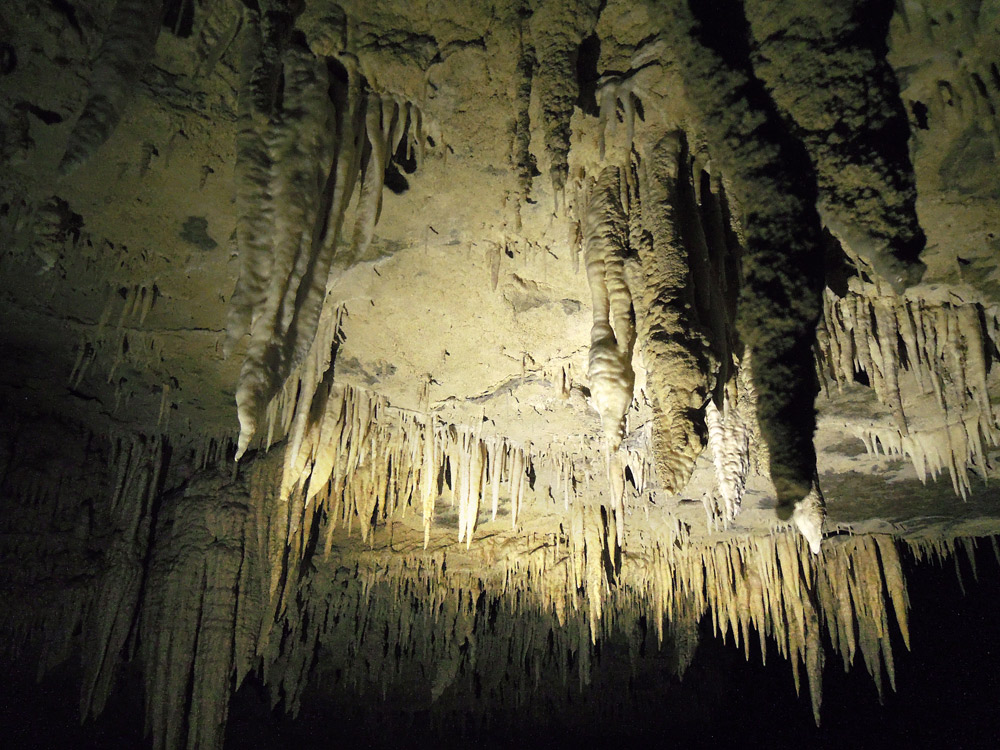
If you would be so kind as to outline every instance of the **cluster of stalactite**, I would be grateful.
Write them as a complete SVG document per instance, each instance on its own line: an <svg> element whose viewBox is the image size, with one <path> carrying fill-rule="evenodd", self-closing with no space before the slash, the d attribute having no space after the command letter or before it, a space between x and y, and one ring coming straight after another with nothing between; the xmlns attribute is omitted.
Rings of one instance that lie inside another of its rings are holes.
<svg viewBox="0 0 1000 750"><path fill-rule="evenodd" d="M815 422L814 401L818 391L811 351L815 337L815 326L822 309L823 272L815 260L822 246L815 183L800 143L789 137L758 81L749 74L749 61L741 60L738 40L726 37L724 29L694 16L687 4L678 0L663 7L663 20L691 105L696 109L714 161L718 161L742 204L744 239L738 320L739 336L750 351L761 433L769 452L770 475L775 486L781 515L790 518L797 504L816 490ZM738 27L738 19L729 19L724 28Z"/></svg>
<svg viewBox="0 0 1000 750"><path fill-rule="evenodd" d="M988 471L987 451L1000 443L1000 414L990 400L988 380L1000 346L1000 312L973 303L935 302L901 296L852 276L847 293L842 298L827 290L819 335L819 369L824 380L840 389L856 381L858 374L863 373L880 401L892 410L892 424L859 426L859 435L871 453L909 456L921 480L948 470L956 493L966 497L972 488L970 471L985 479Z"/></svg>
<svg viewBox="0 0 1000 750"><path fill-rule="evenodd" d="M709 443L723 490L710 514L727 523L737 514L748 465L750 436L758 427L783 518L791 518L817 548L826 511L816 474L814 401L818 391L812 351L822 301L823 271L815 261L824 245L820 218L898 290L920 279L923 236L915 219L912 169L905 151L905 116L883 55L859 29L858 8L802 10L762 7L728 8L727 28L750 30L750 45L681 3L662 13L664 39L637 52L629 73L608 75L599 82L599 150L603 158L606 130L615 124L621 106L629 153L635 138L634 118L640 94L637 72L669 48L695 115L686 125L702 144L691 154L684 131L638 138L638 189L627 190L631 249L640 259L631 277L639 337L653 409L653 450L663 488L676 492L688 482L697 456ZM811 88L808 102L791 96L797 50L817 48L830 86ZM867 65L861 79L876 90L880 106L871 112L857 82L837 67L840 42ZM776 17L791 14L811 41L799 47L770 32ZM846 145L825 139L827 120L850 115L857 123L857 137ZM888 139L902 147L902 153L875 163L865 157L874 142ZM869 170L873 189L851 183L859 157ZM737 222L730 215L722 175L741 208ZM749 367L754 377L739 399L738 372ZM829 40L814 14L836 16ZM857 217L844 218L847 204L855 206Z"/></svg>
<svg viewBox="0 0 1000 750"><path fill-rule="evenodd" d="M594 185L582 187L580 231L593 299L594 328L592 336L589 379L594 405L601 415L609 447L614 452L624 434L624 416L632 397L630 351L621 351L619 329L631 335L633 311L641 361L647 373L641 400L649 399L652 408L651 451L661 487L671 493L680 492L691 478L696 460L707 444L716 467L718 492L705 496L710 525L728 525L738 514L748 476L764 450L757 435L756 392L750 373L750 359L737 338L735 324L741 248L732 226L726 194L719 177L708 174L703 157L690 154L683 133L672 132L643 147L643 155L624 168L606 167ZM610 282L607 261L612 260Z"/></svg>
<svg viewBox="0 0 1000 750"><path fill-rule="evenodd" d="M264 65L273 56L266 54L268 37L267 17L248 12L244 31L237 150L237 237L242 270L231 300L226 350L230 350L249 331L250 338L236 394L241 430L238 455L242 455L259 426L268 405L313 346L333 264L348 266L367 251L381 210L385 172L391 158L403 145L410 158L422 158L425 144L421 108L393 94L376 92L366 84L353 58L345 54L339 61L290 44L277 57L273 68ZM357 191L358 199L352 228L346 225L348 206ZM280 106L275 97L277 76L282 79Z"/></svg>
<svg viewBox="0 0 1000 750"><path fill-rule="evenodd" d="M153 332L145 329L146 320L157 299L158 291L154 282L108 290L105 304L94 326L85 331L77 348L77 353L68 378L69 388L76 388L89 376L104 377L108 383L115 384L115 410L127 403L130 391L120 387L120 371L130 366L148 371L162 361L162 343ZM101 372L95 372L95 366L107 368ZM160 421L166 416L161 408ZM169 384L164 384L165 393L169 388Z"/></svg>
<svg viewBox="0 0 1000 750"><path fill-rule="evenodd" d="M323 373L313 365L289 381L284 397L275 400L272 419L288 438L279 493L309 525L320 510L333 520L328 527L331 535L339 522L350 530L357 522L363 540L368 540L376 526L399 514L420 513L425 547L429 546L439 496L445 491L458 515L458 541L470 546L483 512L492 523L502 511L516 531L536 461L550 460L497 435L482 435L482 427L462 427L441 422L432 415L393 409L383 397L346 385L334 384L332 367ZM555 479L552 497L561 491L566 505L576 472L568 467ZM501 508L501 497L510 501Z"/></svg>
<svg viewBox="0 0 1000 750"><path fill-rule="evenodd" d="M913 171L906 150L906 118L890 68L867 23L888 24L888 18L869 19L858 2L827 9L751 2L727 7L718 19L678 1L655 12L693 112L691 127L705 140L716 173L720 167L742 208L738 272L711 261L710 247L726 237L729 221L702 222L697 201L686 196L691 179L683 132L670 133L641 150L641 234L630 243L641 259L645 294L636 294L640 346L647 368L655 418L654 447L664 488L675 491L685 484L709 434L722 480L740 476L744 461L723 460L725 400L734 360L749 359L757 399L756 412L783 518L790 518L817 543L825 512L816 477L814 400L818 392L811 352L822 305L823 270L815 261L822 251L821 221L899 293L920 279L924 238L916 219ZM638 89L635 74L659 46L654 43L626 75L609 74L598 84L600 154L603 159L608 123L614 124L621 104L631 152ZM730 520L738 508L735 492L723 499L722 517ZM835 123L850 122L851 138L828 138ZM700 199L702 175L695 174L693 182ZM774 29L796 28L791 37ZM739 308L730 306L738 287Z"/></svg>
<svg viewBox="0 0 1000 750"><path fill-rule="evenodd" d="M640 289L636 311L642 357L647 371L646 387L653 399L653 450L659 479L667 492L679 492L687 483L705 443L704 411L717 375L718 358L713 355L709 341L710 333L699 318L700 308L695 306L696 289L710 297L708 273L695 278L695 268L708 260L703 234L697 238L690 236L695 227L700 228L697 205L687 201L692 179L681 134L669 133L647 149L640 173L638 196L630 204L640 211L637 245L641 277L637 282ZM722 340L723 351L730 350Z"/></svg>
<svg viewBox="0 0 1000 750"><path fill-rule="evenodd" d="M696 537L679 521L631 530L626 543L622 510L583 484L566 465L417 414L402 412L359 390L342 386L327 393L316 433L306 430L296 452L275 450L257 455L234 475L226 462L235 446L214 440L178 449L159 439L117 438L108 463L93 460L101 441L84 436L71 472L45 465L45 436L27 427L25 447L11 446L4 458L2 559L6 594L25 606L4 611L4 642L35 648L43 672L80 650L83 661L81 711L86 717L102 710L119 664L135 656L146 678L147 728L157 748L221 747L230 692L255 668L286 709L294 712L310 679L335 674L340 685L359 692L392 690L402 681L431 707L471 698L463 687L474 678L481 688L474 710L529 701L535 672L587 685L599 643L643 639L640 618L676 650L676 668L684 671L697 622L707 614L720 637L732 637L750 656L756 636L763 659L768 638L791 664L796 683L807 680L818 719L825 638L849 667L859 655L881 690L883 676L893 683L892 622L907 643L906 594L895 541L887 536L837 536L815 556L797 535ZM488 497L497 494L511 516L542 512L558 519L549 529L528 533L497 526L469 543L477 516L492 524ZM421 513L428 475L437 514L429 538ZM950 555L956 544L917 539L911 546L923 554ZM78 474L90 491L80 494L67 484ZM552 502L561 483L567 504ZM180 482L173 462L187 466ZM35 532L26 538L21 527L30 522ZM450 501L458 511L441 513ZM643 465L628 465L640 477Z"/></svg>

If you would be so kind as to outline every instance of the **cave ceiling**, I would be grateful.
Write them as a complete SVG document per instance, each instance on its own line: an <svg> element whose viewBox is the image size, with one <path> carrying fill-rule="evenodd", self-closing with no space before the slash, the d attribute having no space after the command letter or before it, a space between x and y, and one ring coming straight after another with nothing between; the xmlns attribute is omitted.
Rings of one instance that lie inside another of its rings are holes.
<svg viewBox="0 0 1000 750"><path fill-rule="evenodd" d="M6 494L47 508L76 487L109 487L85 522L120 530L90 550L133 565L98 564L74 601L111 653L139 651L151 694L173 696L147 709L147 725L162 747L216 746L222 677L262 668L293 708L304 683L326 667L271 633L314 617L312 600L346 611L381 587L458 593L449 643L466 643L479 626L460 591L513 592L565 630L582 676L588 643L649 602L671 622L687 623L707 610L736 630L758 629L815 683L819 630L844 654L861 648L870 671L880 672L888 609L905 635L905 597L892 544L953 550L956 538L1000 533L995 471L1000 455L1000 169L1000 4L992 1L646 3L585 0L441 1L7 0L0 11L0 397L5 413ZM212 635L238 655L220 668L181 643L186 620L157 630L155 613L175 611L179 585L204 567L252 598L253 607L204 594L230 626ZM114 667L85 655L84 714L99 712ZM430 705L462 680L465 661L428 677ZM206 681L186 694L175 677L150 668L169 656ZM217 540L243 557L184 556ZM874 571L879 591L865 589L845 570ZM94 621L93 595L121 615ZM327 656L343 634L317 635Z"/></svg>

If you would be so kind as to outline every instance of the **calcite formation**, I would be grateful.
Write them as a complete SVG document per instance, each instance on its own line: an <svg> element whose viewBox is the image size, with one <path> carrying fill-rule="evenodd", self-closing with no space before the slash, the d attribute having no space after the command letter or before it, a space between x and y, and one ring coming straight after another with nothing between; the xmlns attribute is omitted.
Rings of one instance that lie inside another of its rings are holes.
<svg viewBox="0 0 1000 750"><path fill-rule="evenodd" d="M824 664L863 662L879 693L895 686L898 645L910 646L908 571L963 554L1000 532L995 483L1000 439L1000 274L998 270L997 3L872 3L507 0L485 3L330 0L8 0L0 10L0 413L0 653L5 662L76 683L84 721L117 705L120 685L142 685L146 733L154 748L221 748L241 686L263 686L273 706L293 716L326 697L346 695L373 729L396 713L475 736L514 717L542 723L566 706L626 725L663 707L646 688L695 665L698 640L711 631L755 659L779 654L820 722Z"/></svg>

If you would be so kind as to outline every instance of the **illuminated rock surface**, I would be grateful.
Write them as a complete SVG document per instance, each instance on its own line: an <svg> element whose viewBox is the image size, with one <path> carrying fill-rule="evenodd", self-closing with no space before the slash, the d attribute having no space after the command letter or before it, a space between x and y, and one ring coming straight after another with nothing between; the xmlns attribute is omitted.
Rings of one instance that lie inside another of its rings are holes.
<svg viewBox="0 0 1000 750"><path fill-rule="evenodd" d="M85 720L141 702L146 740L161 749L223 747L229 716L257 700L291 716L335 704L380 736L379 717L482 739L518 715L521 729L569 710L627 723L680 696L699 641L712 634L788 673L819 724L825 674L836 662L869 673L874 697L896 689L900 647L911 647L907 573L928 557L975 563L1000 531L1000 239L998 3L850 1L821 9L803 0L659 3L568 0L414 3L311 0L7 1L0 11L0 353L0 592L0 649L13 668L68 681Z"/></svg>

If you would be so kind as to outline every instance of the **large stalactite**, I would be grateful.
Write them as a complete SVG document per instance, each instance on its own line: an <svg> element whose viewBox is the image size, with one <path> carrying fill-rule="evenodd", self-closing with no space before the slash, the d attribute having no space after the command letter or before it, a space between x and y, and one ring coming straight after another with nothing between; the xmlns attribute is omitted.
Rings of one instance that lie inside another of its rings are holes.
<svg viewBox="0 0 1000 750"><path fill-rule="evenodd" d="M681 134L671 132L649 147L642 165L644 179L640 183L643 241L639 250L642 278L641 304L636 307L643 359L648 372L647 385L653 400L653 449L659 478L666 492L679 492L687 483L705 444L703 408L714 385L714 368L707 339L694 308L694 282L691 276L690 254L682 236L682 213L681 185L688 177Z"/></svg>
<svg viewBox="0 0 1000 750"><path fill-rule="evenodd" d="M761 429L769 451L770 471L783 517L790 517L796 504L815 491L816 471L814 401L818 391L812 355L816 323L822 311L823 268L817 261L822 255L820 223L816 208L816 181L800 146L789 136L757 83L741 65L739 40L740 16L728 17L723 27L697 20L683 2L669 6L671 22L665 22L689 98L699 113L699 122L724 168L743 207L746 242L739 312L739 333L751 353ZM732 32L713 37L723 28Z"/></svg>
<svg viewBox="0 0 1000 750"><path fill-rule="evenodd" d="M625 415L631 403L635 378L631 363L635 334L631 294L625 279L624 263L626 254L627 223L620 199L621 181L617 167L606 167L590 191L582 222L584 251L589 286L591 291L593 321L590 346L588 375L592 398L601 418L609 450L616 451L625 433Z"/></svg>
<svg viewBox="0 0 1000 750"><path fill-rule="evenodd" d="M888 5L878 8L858 0L831 5L748 0L744 6L755 43L752 53L755 70L807 149L815 167L819 189L819 206L825 225L871 264L898 294L919 281L926 266L918 259L926 241L916 215L916 184L907 147L908 125L895 76L885 59L884 39L889 20Z"/></svg>

